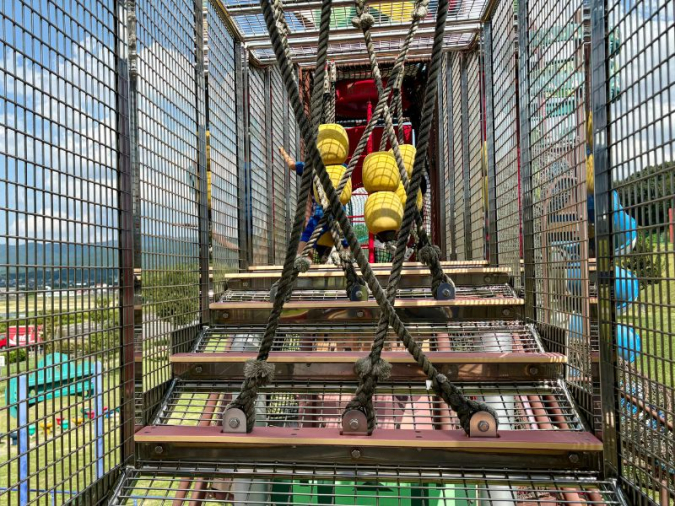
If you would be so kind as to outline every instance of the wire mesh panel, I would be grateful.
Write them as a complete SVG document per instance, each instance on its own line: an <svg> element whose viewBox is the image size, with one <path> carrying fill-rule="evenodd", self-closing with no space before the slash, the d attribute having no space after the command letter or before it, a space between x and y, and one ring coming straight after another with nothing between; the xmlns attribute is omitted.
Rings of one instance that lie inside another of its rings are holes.
<svg viewBox="0 0 675 506"><path fill-rule="evenodd" d="M673 435L674 393L673 337L675 332L675 251L674 242L675 176L673 128L675 124L675 6L670 2L620 2L613 0L606 2L606 36L600 40L607 52L607 128L610 187L605 187L611 236L607 242L608 256L613 256L614 289L609 300L605 291L600 294L615 310L615 320L602 319L602 341L614 342L615 378L615 395L618 407L617 422L619 463L623 482L629 487L633 504L646 504L652 501L671 505L675 499L675 447Z"/></svg>
<svg viewBox="0 0 675 506"><path fill-rule="evenodd" d="M535 318L548 349L568 354L567 380L582 408L592 419L594 388L591 365L590 310L588 268L589 249L588 232L588 201L585 122L586 114L586 49L589 41L585 38L583 0L565 3L542 0L529 0L528 7L526 51L529 84L528 95L521 98L529 108L529 153L532 193L533 231L533 251L526 251L526 261L533 264L535 276Z"/></svg>
<svg viewBox="0 0 675 506"><path fill-rule="evenodd" d="M450 211L454 213L455 259L466 260L466 236L467 224L465 218L465 191L463 139L462 124L463 120L462 109L462 55L453 53L450 57L449 63L451 66L450 99L448 103L451 113L451 129L449 137L450 145L453 153L451 158L454 175L454 185L453 189L454 195L454 210Z"/></svg>
<svg viewBox="0 0 675 506"><path fill-rule="evenodd" d="M264 265L269 264L269 232L271 224L269 222L269 208L271 204L268 199L269 169L267 161L266 105L269 99L265 92L265 71L251 66L249 72L249 119L250 149L251 207L253 230L252 238L253 260L253 265Z"/></svg>
<svg viewBox="0 0 675 506"><path fill-rule="evenodd" d="M521 285L520 266L520 237L521 233L520 188L517 117L516 50L516 34L514 18L514 3L507 1L500 1L497 5L492 20L492 61L486 64L492 65L492 77L494 132L496 215L497 245L499 264L512 269L514 284L519 289Z"/></svg>
<svg viewBox="0 0 675 506"><path fill-rule="evenodd" d="M123 173L128 176L128 158L124 164L118 134L118 83L127 84L126 75L118 76L118 59L125 58L123 8L114 0L71 1L67 5L12 0L0 3L0 298L0 393L0 504L61 504L86 492L101 494L101 480L123 466L121 418L125 380L122 351L122 308L124 292L134 288L122 286L120 223L120 205Z"/></svg>
<svg viewBox="0 0 675 506"><path fill-rule="evenodd" d="M290 199L287 184L288 178L286 174L289 170L279 151L279 147L283 147L288 153L293 153L292 146L284 143L285 132L289 123L284 104L288 103L286 93L279 68L275 66L270 68L271 84L271 103L270 116L272 134L271 143L272 164L270 168L272 175L273 207L273 222L272 226L274 238L274 263L278 265L283 264L285 257L287 240L290 232L287 228L287 204ZM292 174L293 180L298 176Z"/></svg>
<svg viewBox="0 0 675 506"><path fill-rule="evenodd" d="M481 92L479 66L480 62L478 52L473 52L466 54L467 66L467 118L466 116L468 140L467 138L469 178L466 182L470 196L469 201L470 237L466 238L470 241L469 249L471 253L471 259L485 259L485 185L486 181L482 161L482 137Z"/></svg>
<svg viewBox="0 0 675 506"><path fill-rule="evenodd" d="M206 39L208 127L208 159L210 179L210 209L213 279L215 291L219 292L222 288L225 273L235 271L239 268L238 197L239 184L237 169L237 126L235 64L236 52L234 39L227 29L222 13L213 1L208 1L205 9Z"/></svg>
<svg viewBox="0 0 675 506"><path fill-rule="evenodd" d="M200 296L198 217L199 188L198 159L201 147L198 141L196 63L195 41L201 41L202 33L195 31L195 2L191 0L175 0L159 6L153 1L139 0L133 5L137 19L135 48L132 53L135 63L135 94L138 144L138 168L140 177L143 320L143 389L146 394L154 393L154 399L144 406L147 415L160 396L156 389L171 379L170 353L184 349L196 335L196 326L199 322Z"/></svg>
<svg viewBox="0 0 675 506"><path fill-rule="evenodd" d="M485 506L515 505L520 506L543 505L554 506L566 504L585 505L622 505L611 483L599 481L595 475L586 473L552 474L519 473L512 475L501 470L483 470L469 473L461 470L396 466L380 467L356 465L327 467L303 465L284 467L274 464L225 464L219 469L202 469L197 473L189 473L172 462L173 467L157 470L130 471L111 504L117 506L134 506L142 504L178 504L184 501L196 506L217 505L287 505L294 504L313 505L332 504L336 505L431 506L468 506L478 504Z"/></svg>

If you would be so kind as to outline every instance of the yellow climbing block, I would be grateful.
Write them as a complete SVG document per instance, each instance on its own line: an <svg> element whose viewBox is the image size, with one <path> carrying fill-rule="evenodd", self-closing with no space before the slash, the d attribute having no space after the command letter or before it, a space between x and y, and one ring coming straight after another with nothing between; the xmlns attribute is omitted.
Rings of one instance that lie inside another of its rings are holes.
<svg viewBox="0 0 675 506"><path fill-rule="evenodd" d="M343 165L330 165L326 167L326 169L333 185L336 189L346 169ZM350 200L352 192L352 188L351 177L347 182L340 196L340 202L344 205ZM320 201L316 186L313 186L315 201L320 202Z"/></svg>
<svg viewBox="0 0 675 506"><path fill-rule="evenodd" d="M400 177L395 158L390 152L375 152L368 155L364 161L362 173L363 185L368 193L383 192L395 192L400 184Z"/></svg>
<svg viewBox="0 0 675 506"><path fill-rule="evenodd" d="M403 159L408 178L411 178L416 154L416 148L412 145L406 144L402 144L398 146ZM394 151L393 148L389 150L390 154L394 155Z"/></svg>
<svg viewBox="0 0 675 506"><path fill-rule="evenodd" d="M404 187L402 183L400 183L398 189L396 190L396 194L399 198L403 206L405 206L407 199L407 195ZM421 210L423 206L423 196L421 190L418 190L417 199L416 203L418 210Z"/></svg>
<svg viewBox="0 0 675 506"><path fill-rule="evenodd" d="M376 234L388 231L396 231L400 229L403 215L403 206L400 199L396 193L391 191L383 191L370 194L366 202L364 210L364 218L368 229L371 233Z"/></svg>
<svg viewBox="0 0 675 506"><path fill-rule="evenodd" d="M345 162L349 153L349 140L346 130L340 124L324 124L319 126L317 141L317 147L325 165L339 165Z"/></svg>

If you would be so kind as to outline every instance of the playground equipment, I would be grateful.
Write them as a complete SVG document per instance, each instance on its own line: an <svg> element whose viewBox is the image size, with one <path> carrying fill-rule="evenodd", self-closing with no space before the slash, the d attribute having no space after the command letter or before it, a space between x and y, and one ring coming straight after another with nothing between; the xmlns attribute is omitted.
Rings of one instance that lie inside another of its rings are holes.
<svg viewBox="0 0 675 506"><path fill-rule="evenodd" d="M19 455L19 492L22 497L28 497L28 479L29 473L28 450L28 439L36 433L36 424L29 424L29 409L37 403L54 398L76 395L94 398L94 403L98 412L103 412L103 368L101 362L76 361L64 354L54 353L46 356L37 363L37 372L29 372L10 379L5 395L5 403L10 406L9 412L12 417L17 418L18 430L16 435ZM96 470L97 479L104 475L104 442L103 417L99 417L94 423ZM53 424L49 422L44 426L51 430Z"/></svg>

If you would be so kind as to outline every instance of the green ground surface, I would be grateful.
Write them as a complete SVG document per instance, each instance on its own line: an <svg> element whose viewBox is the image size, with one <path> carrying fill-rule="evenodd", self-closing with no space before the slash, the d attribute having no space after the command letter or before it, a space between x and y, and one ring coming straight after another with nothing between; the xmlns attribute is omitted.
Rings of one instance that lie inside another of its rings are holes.
<svg viewBox="0 0 675 506"><path fill-rule="evenodd" d="M40 402L29 407L29 424L35 426L35 434L29 437L29 450L28 455L30 500L36 500L42 496L36 504L61 504L71 497L66 492L82 490L96 480L96 446L95 421L88 419L81 410L95 408L95 399L78 396L66 396ZM18 491L4 492L17 483L19 475L19 446L12 444L9 434L18 429L18 420L11 416L3 392L0 396L0 432L3 436L0 442L0 504L18 504ZM120 414L103 419L103 454L98 456L103 458L104 472L111 470L121 462L121 453L119 447L121 441ZM119 383L119 370L107 367L103 380L104 395L103 406L114 406L119 403L121 387ZM70 427L65 431L57 424L57 418L70 420ZM24 370L26 363L12 364L10 371L14 372L20 365ZM52 496L47 492L38 491L53 490L66 493ZM46 432L44 426L51 423L52 431ZM0 384L7 385L7 380L0 380Z"/></svg>
<svg viewBox="0 0 675 506"><path fill-rule="evenodd" d="M619 315L618 321L633 326L640 336L642 345L642 353L636 358L635 365L638 371L652 382L666 385L672 389L674 385L674 346L671 340L675 332L675 256L672 245L660 244L658 251L663 263L662 280L658 283L646 286L641 290L637 303L628 308L625 313Z"/></svg>

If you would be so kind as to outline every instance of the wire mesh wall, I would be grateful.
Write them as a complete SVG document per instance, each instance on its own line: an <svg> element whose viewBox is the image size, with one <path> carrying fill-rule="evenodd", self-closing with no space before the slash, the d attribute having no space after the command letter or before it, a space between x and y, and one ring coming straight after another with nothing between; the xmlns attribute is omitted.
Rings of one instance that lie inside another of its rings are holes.
<svg viewBox="0 0 675 506"><path fill-rule="evenodd" d="M249 67L249 105L250 162L251 206L253 229L252 239L253 257L253 265L265 265L270 263L269 256L270 242L269 203L268 182L267 149L266 108L268 101L265 83L265 70L253 67Z"/></svg>
<svg viewBox="0 0 675 506"><path fill-rule="evenodd" d="M458 260L466 260L466 246L467 242L466 233L467 226L465 216L466 211L465 204L465 181L463 141L462 129L463 121L462 98L462 55L452 53L449 59L449 64L451 68L450 89L448 106L451 111L451 130L449 136L450 149L452 150L451 165L454 175L453 181L454 201L454 258Z"/></svg>
<svg viewBox="0 0 675 506"><path fill-rule="evenodd" d="M290 199L287 189L289 179L286 174L290 171L279 152L279 147L283 146L286 151L292 153L293 149L284 141L285 133L289 123L284 104L288 102L279 69L275 66L270 69L271 86L269 99L271 103L271 125L272 133L271 140L272 144L271 148L272 162L270 167L272 174L273 208L272 225L274 237L274 263L278 265L283 264L286 251L286 243L290 233L287 229L287 203ZM297 178L294 173L293 179Z"/></svg>
<svg viewBox="0 0 675 506"><path fill-rule="evenodd" d="M123 190L128 192L128 160L123 157L119 132L118 99L127 77L118 73L118 63L125 58L123 5L113 0L69 1L68 6L24 1L1 2L0 7L0 295L3 310L0 319L0 389L4 394L0 409L0 504L60 504L86 491L93 496L101 493L101 479L108 478L124 464L122 430L123 390L130 379L124 373L122 353L122 308L134 288L122 284L131 270L123 274L121 260L120 208Z"/></svg>
<svg viewBox="0 0 675 506"><path fill-rule="evenodd" d="M223 288L223 274L238 270L240 265L238 220L239 216L238 207L239 185L237 166L237 105L235 69L236 48L233 36L229 33L219 8L213 1L208 1L205 10L205 44L207 64L208 140L208 159L210 178L210 211L213 280L216 296Z"/></svg>
<svg viewBox="0 0 675 506"><path fill-rule="evenodd" d="M497 255L499 264L511 268L515 287L519 289L521 285L520 266L520 242L521 230L520 189L517 113L518 104L517 93L516 31L514 6L512 2L501 1L497 5L491 21L492 25L492 60L486 64L491 65L493 102L494 136L495 208L496 213Z"/></svg>
<svg viewBox="0 0 675 506"><path fill-rule="evenodd" d="M551 2L547 0L528 0L527 16L521 20L528 28L524 44L529 86L525 97L520 97L524 107L528 107L528 154L531 188L533 239L531 251L525 251L525 261L534 268L534 293L529 295L534 307L534 318L549 349L568 354L567 381L580 405L590 419L594 416L593 401L594 388L590 332L590 306L588 268L589 257L586 158L586 49L590 42L585 24L582 0L569 3Z"/></svg>
<svg viewBox="0 0 675 506"><path fill-rule="evenodd" d="M442 61L442 66L439 75L439 95L437 108L438 112L438 134L439 156L438 171L442 182L439 189L442 189L442 197L439 202L440 226L444 239L443 244L445 256L448 260L454 258L454 211L454 190L454 170L451 163L452 152L449 141L450 123L450 87L452 67L449 60L451 56L447 55Z"/></svg>
<svg viewBox="0 0 675 506"><path fill-rule="evenodd" d="M482 145L481 88L479 66L479 55L477 51L466 53L467 106L466 127L466 147L468 155L467 164L469 177L466 181L466 187L469 196L468 203L468 221L467 226L470 231L468 248L470 255L469 259L485 259L485 220L486 216L485 201L485 176L481 157Z"/></svg>
<svg viewBox="0 0 675 506"><path fill-rule="evenodd" d="M601 168L609 184L596 187L597 198L610 208L604 230L612 236L597 238L605 245L603 259L613 259L614 293L600 290L601 304L610 304L615 317L601 319L602 341L613 343L614 393L617 404L618 462L622 481L629 487L633 504L672 504L675 499L675 447L673 435L674 397L673 336L675 332L675 258L673 214L675 208L674 163L675 143L673 133L675 122L675 6L670 2L621 2L611 0L606 2L606 32L597 38L594 31L594 46L599 43L607 51L606 78L607 122L606 126L608 165ZM600 143L595 149L606 148Z"/></svg>
<svg viewBox="0 0 675 506"><path fill-rule="evenodd" d="M147 416L160 399L160 387L171 379L170 354L185 349L196 335L199 322L200 296L198 209L199 189L198 159L205 146L199 145L197 116L196 43L204 35L195 28L195 2L191 0L177 0L163 6L143 0L132 3L136 17L136 43L131 52L135 65L134 86L136 109L131 112L136 115L138 149L137 168L140 178L143 322L143 390L147 396L144 408Z"/></svg>

